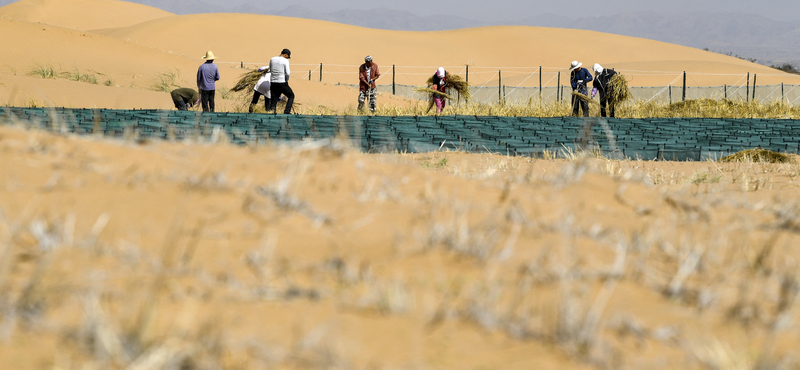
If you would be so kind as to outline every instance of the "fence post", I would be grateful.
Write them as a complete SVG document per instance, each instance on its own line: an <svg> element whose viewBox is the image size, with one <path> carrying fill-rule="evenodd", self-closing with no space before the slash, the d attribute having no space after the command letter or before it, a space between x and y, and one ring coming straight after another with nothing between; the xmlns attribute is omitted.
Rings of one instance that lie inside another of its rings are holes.
<svg viewBox="0 0 800 370"><path fill-rule="evenodd" d="M785 98L784 93L784 84L782 81L781 86L781 102L783 103Z"/></svg>
<svg viewBox="0 0 800 370"><path fill-rule="evenodd" d="M245 68L243 66L243 61L241 61L240 64L240 68L243 68L241 69Z"/></svg>
<svg viewBox="0 0 800 370"><path fill-rule="evenodd" d="M669 104L672 104L672 88L671 84L667 86L669 87L668 91L669 89Z"/></svg>
<svg viewBox="0 0 800 370"><path fill-rule="evenodd" d="M311 73L313 71L309 70L308 70L308 80L311 81L311 76L312 78Z"/></svg>
<svg viewBox="0 0 800 370"><path fill-rule="evenodd" d="M539 66L539 98L541 104L542 102L542 68L543 67Z"/></svg>
<svg viewBox="0 0 800 370"><path fill-rule="evenodd" d="M752 100L755 101L756 93L756 84L757 74L754 74L753 77L753 83Z"/></svg>
<svg viewBox="0 0 800 370"><path fill-rule="evenodd" d="M320 68L319 81L322 82L323 72L323 65L324 64L320 63Z"/></svg>
<svg viewBox="0 0 800 370"><path fill-rule="evenodd" d="M468 85L469 79L469 65L466 65L466 79L465 81Z"/></svg>
<svg viewBox="0 0 800 370"><path fill-rule="evenodd" d="M395 95L396 95L396 76L395 65L393 65L392 72L392 94Z"/></svg>
<svg viewBox="0 0 800 370"><path fill-rule="evenodd" d="M746 86L747 84L746 91L746 101L750 102L749 101L749 97L750 83L750 74L748 71L747 75Z"/></svg>
<svg viewBox="0 0 800 370"><path fill-rule="evenodd" d="M502 104L502 83L501 70L499 70L498 73L498 87L499 103Z"/></svg>
<svg viewBox="0 0 800 370"><path fill-rule="evenodd" d="M727 91L727 84L724 84L724 97L727 101L728 98Z"/></svg>
<svg viewBox="0 0 800 370"><path fill-rule="evenodd" d="M686 73L684 70L683 74L683 78L682 97L682 101L685 101L686 95Z"/></svg>
<svg viewBox="0 0 800 370"><path fill-rule="evenodd" d="M560 91L561 87L560 82L560 70L558 73L557 82L557 84L556 99L558 103L560 100Z"/></svg>

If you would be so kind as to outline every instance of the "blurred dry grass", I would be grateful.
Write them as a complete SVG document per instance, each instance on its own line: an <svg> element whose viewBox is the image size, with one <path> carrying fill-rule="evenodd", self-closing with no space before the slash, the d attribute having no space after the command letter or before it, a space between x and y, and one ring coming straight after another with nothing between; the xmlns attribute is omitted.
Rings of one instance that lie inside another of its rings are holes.
<svg viewBox="0 0 800 370"><path fill-rule="evenodd" d="M220 135L212 142L138 144L2 128L0 200L0 361L20 369L258 369L459 368L500 364L505 368L530 368L531 364L564 368L795 369L797 356L800 277L796 272L800 237L800 203L796 202L799 164L761 161L732 163L682 163L612 160L580 152L561 153L560 158L537 159L453 152L365 155L340 142L308 142L290 146L234 147Z"/></svg>

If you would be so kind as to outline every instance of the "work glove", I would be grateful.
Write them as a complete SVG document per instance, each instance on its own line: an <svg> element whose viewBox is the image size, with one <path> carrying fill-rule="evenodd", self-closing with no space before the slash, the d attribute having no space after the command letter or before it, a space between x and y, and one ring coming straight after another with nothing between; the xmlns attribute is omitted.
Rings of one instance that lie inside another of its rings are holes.
<svg viewBox="0 0 800 370"><path fill-rule="evenodd" d="M591 97L594 98L597 92L597 88L593 88L591 93Z"/></svg>

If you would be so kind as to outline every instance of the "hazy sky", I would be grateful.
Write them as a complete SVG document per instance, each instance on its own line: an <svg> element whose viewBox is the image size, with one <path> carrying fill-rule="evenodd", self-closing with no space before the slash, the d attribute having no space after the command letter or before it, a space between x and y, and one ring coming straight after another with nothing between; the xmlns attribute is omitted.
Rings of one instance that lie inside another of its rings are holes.
<svg viewBox="0 0 800 370"><path fill-rule="evenodd" d="M582 0L560 1L500 0L439 0L432 2L428 0L287 0L280 1L248 0L203 0L225 7L248 3L255 5L267 10L281 10L291 5L299 5L325 12L349 8L353 9L390 8L408 11L418 15L435 14L451 14L472 19L481 19L489 21L502 20L509 20L549 13L572 17L576 19L582 17L611 15L623 12L654 11L675 13L705 11L732 12L757 14L778 20L793 21L800 21L800 0L666 0L662 1L640 0L621 0L599 1Z"/></svg>

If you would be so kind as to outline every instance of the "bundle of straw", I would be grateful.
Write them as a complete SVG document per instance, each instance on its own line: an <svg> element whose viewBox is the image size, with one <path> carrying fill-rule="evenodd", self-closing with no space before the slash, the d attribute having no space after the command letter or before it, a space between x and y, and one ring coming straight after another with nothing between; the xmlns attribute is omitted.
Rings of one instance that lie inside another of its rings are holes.
<svg viewBox="0 0 800 370"><path fill-rule="evenodd" d="M264 74L269 72L269 69L263 71L255 70L247 72L241 75L239 79L234 87L229 90L236 92L254 90L255 85L258 81Z"/></svg>
<svg viewBox="0 0 800 370"><path fill-rule="evenodd" d="M433 89L421 87L418 87L414 89L415 92L419 92L429 94L430 94L431 99L434 95L437 95L441 97L449 100L453 100L453 97L449 95L446 93L438 91Z"/></svg>
<svg viewBox="0 0 800 370"><path fill-rule="evenodd" d="M460 97L463 97L465 101L471 100L471 93L469 88L469 84L464 79L457 75L448 73L446 75L446 85L448 89L452 89L458 92ZM431 76L426 82L428 86L433 85L433 76ZM448 95L446 99L453 100L453 98Z"/></svg>
<svg viewBox="0 0 800 370"><path fill-rule="evenodd" d="M608 98L608 102L613 106L621 103L625 101L630 99L631 96L627 81L623 75L619 73L615 73L612 77L609 82L608 90L607 94Z"/></svg>
<svg viewBox="0 0 800 370"><path fill-rule="evenodd" d="M761 148L756 148L754 149L748 149L727 156L720 159L721 162L754 162L777 163L795 163L795 160L790 156L786 154L776 152Z"/></svg>
<svg viewBox="0 0 800 370"><path fill-rule="evenodd" d="M593 105L600 106L600 105L601 104L594 100L590 97L586 95L576 91L572 91L572 95L584 101L586 101L593 104Z"/></svg>
<svg viewBox="0 0 800 370"><path fill-rule="evenodd" d="M420 92L425 93L429 95L429 100L428 98L429 103L427 108L426 113L430 111L435 104L434 97L438 95L443 98L450 100L454 100L451 96L445 93L435 90L428 88L418 87L413 90L416 92Z"/></svg>

